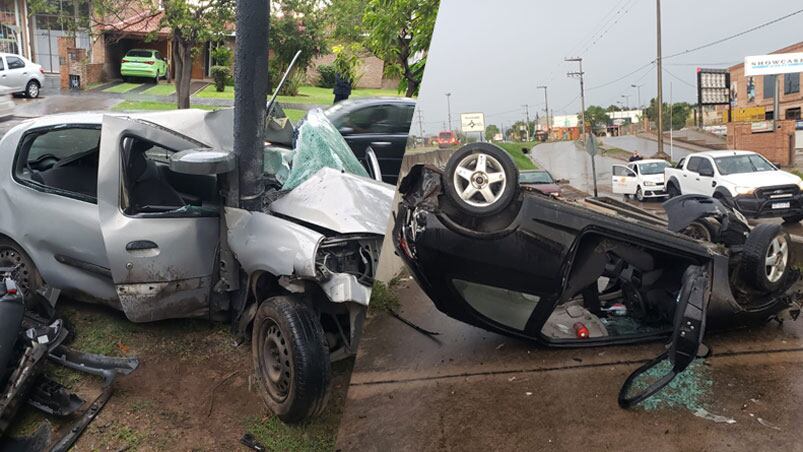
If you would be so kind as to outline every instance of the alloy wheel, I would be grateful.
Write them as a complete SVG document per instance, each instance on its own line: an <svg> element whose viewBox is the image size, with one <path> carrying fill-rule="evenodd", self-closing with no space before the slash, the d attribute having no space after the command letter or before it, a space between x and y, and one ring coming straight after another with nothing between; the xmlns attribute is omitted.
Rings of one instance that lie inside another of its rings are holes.
<svg viewBox="0 0 803 452"><path fill-rule="evenodd" d="M474 207L487 207L497 202L503 195L507 182L503 166L497 159L490 155L483 153L477 153L466 156L459 164L454 174L453 182L457 192L463 201Z"/></svg>
<svg viewBox="0 0 803 452"><path fill-rule="evenodd" d="M765 259L765 274L770 282L777 282L783 275L786 269L789 253L787 240L782 236L778 236L773 239L768 248Z"/></svg>

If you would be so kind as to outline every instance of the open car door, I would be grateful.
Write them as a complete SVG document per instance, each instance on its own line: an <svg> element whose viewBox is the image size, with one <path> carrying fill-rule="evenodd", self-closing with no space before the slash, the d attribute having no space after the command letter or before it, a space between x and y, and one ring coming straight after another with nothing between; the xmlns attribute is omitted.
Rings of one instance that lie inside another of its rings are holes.
<svg viewBox="0 0 803 452"><path fill-rule="evenodd" d="M184 192L206 185L208 193L216 193L216 180L214 176L192 176L171 171L169 161L177 152L205 147L201 143L146 121L105 115L102 123L98 183L98 204L101 229L115 288L126 316L136 322L203 316L208 313L208 305L219 235L219 214L212 194L202 200Z"/></svg>
<svg viewBox="0 0 803 452"><path fill-rule="evenodd" d="M619 194L632 195L636 193L638 183L636 175L631 169L623 165L612 165L612 190L614 194Z"/></svg>
<svg viewBox="0 0 803 452"><path fill-rule="evenodd" d="M711 288L710 272L704 267L690 266L684 273L682 286L678 295L674 321L674 331L667 350L656 358L639 368L628 377L620 391L618 401L621 408L629 408L654 395L666 386L690 365L698 355L704 334L706 322L706 315ZM654 378L647 372L663 364L667 359L670 367L665 375Z"/></svg>

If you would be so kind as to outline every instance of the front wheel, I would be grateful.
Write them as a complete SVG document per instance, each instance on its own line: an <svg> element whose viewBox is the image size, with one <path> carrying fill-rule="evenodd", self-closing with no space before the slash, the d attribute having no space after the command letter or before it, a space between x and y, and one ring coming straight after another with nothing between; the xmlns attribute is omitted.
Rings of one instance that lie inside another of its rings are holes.
<svg viewBox="0 0 803 452"><path fill-rule="evenodd" d="M639 186L637 189L635 196L639 202L644 202L644 195L641 187Z"/></svg>
<svg viewBox="0 0 803 452"><path fill-rule="evenodd" d="M464 146L452 154L447 164L445 174L446 178L445 189L446 194L460 210L467 214L480 217L484 217L496 214L504 210L512 202L518 191L519 183L518 179L519 175L518 169L509 154L504 150L492 144L486 143L472 143Z"/></svg>
<svg viewBox="0 0 803 452"><path fill-rule="evenodd" d="M254 322L252 336L252 358L260 392L267 405L284 423L295 423L320 413L326 405L331 377L331 366L329 352L323 328L313 310L295 296L277 296L265 300L258 309Z"/></svg>
<svg viewBox="0 0 803 452"><path fill-rule="evenodd" d="M669 199L682 195L679 189L676 185L676 184L670 182L667 186L667 194Z"/></svg>
<svg viewBox="0 0 803 452"><path fill-rule="evenodd" d="M38 82L32 80L27 84L25 93L28 98L38 98L40 94L40 87Z"/></svg>

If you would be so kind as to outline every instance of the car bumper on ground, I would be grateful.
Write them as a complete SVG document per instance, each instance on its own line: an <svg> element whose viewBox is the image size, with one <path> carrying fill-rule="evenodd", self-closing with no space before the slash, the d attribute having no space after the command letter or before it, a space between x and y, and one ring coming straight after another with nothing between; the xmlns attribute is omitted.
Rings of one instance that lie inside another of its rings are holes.
<svg viewBox="0 0 803 452"><path fill-rule="evenodd" d="M803 194L799 194L785 198L770 199L753 196L737 196L733 198L735 204L738 210L744 215L751 218L764 218L783 217L803 215Z"/></svg>

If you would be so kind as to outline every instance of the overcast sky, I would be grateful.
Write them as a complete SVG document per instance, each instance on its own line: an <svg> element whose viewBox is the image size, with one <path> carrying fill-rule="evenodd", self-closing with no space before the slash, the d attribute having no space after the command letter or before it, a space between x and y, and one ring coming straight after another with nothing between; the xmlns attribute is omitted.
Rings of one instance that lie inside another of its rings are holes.
<svg viewBox="0 0 803 452"><path fill-rule="evenodd" d="M432 134L442 129L447 119L446 93L451 92L452 125L458 128L460 112L485 112L487 124L509 124L524 117L524 104L529 104L531 120L537 111L543 116L544 95L537 85L548 85L549 105L556 115L578 113L579 108L579 80L567 78L566 71L577 71L577 63L564 63L564 57L581 56L586 77L586 105L596 104L606 106L625 100L622 95L630 95L629 105L637 105L637 91L630 84L641 84L641 102L646 105L656 92L656 72L652 64L616 82L610 83L656 59L655 0L442 0L418 103L422 113L425 133ZM761 2L742 0L664 0L662 6L663 51L665 57L742 31L803 8L799 0L765 0ZM674 101L695 102L696 66L725 67L742 62L745 55L763 54L802 40L803 17L802 13L783 21L715 46L665 60L664 95L668 103L671 83ZM418 119L416 115L413 132L419 134Z"/></svg>

